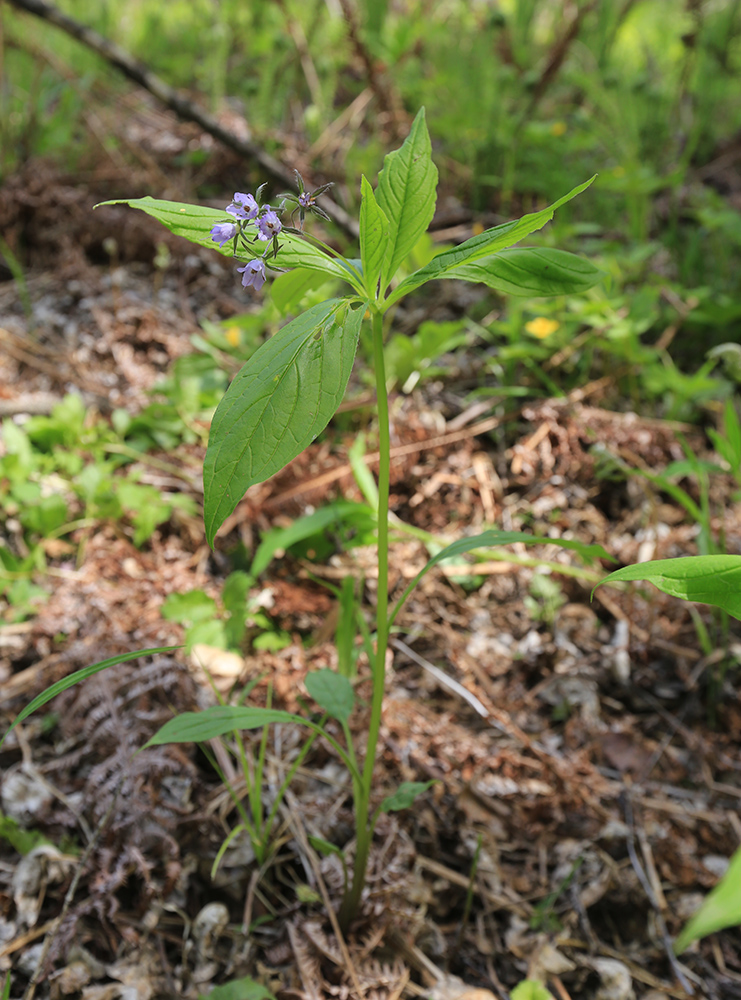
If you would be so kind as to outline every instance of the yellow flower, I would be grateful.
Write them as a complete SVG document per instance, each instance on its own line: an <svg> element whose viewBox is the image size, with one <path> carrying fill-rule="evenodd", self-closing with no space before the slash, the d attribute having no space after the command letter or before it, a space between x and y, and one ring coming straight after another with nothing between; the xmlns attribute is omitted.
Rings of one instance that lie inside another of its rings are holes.
<svg viewBox="0 0 741 1000"><path fill-rule="evenodd" d="M565 122L561 121L558 121L553 123L551 127L551 134L555 137L559 137L563 135L567 130L567 126Z"/></svg>
<svg viewBox="0 0 741 1000"><path fill-rule="evenodd" d="M544 339L552 334L560 327L560 323L555 320L540 316L525 324L525 330L532 335L540 339Z"/></svg>
<svg viewBox="0 0 741 1000"><path fill-rule="evenodd" d="M235 348L240 345L241 337L241 332L238 326L232 326L227 329L225 333L225 338L231 347Z"/></svg>

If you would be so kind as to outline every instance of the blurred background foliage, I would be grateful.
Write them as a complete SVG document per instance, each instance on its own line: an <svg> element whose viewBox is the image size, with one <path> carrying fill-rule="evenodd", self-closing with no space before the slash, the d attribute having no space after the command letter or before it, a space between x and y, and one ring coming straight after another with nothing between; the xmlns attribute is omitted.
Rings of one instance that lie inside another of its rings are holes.
<svg viewBox="0 0 741 1000"><path fill-rule="evenodd" d="M664 413L686 419L703 399L728 397L736 379L722 379L722 355L706 362L707 348L741 340L738 254L741 235L741 0L258 0L94 0L60 0L60 9L124 47L159 76L273 154L335 184L334 197L352 212L358 207L360 172L375 176L385 151L396 146L416 108L424 103L441 177L437 224L454 227L462 217L484 226L545 204L595 172L600 176L587 195L567 206L539 238L546 245L568 246L595 259L608 273L602 288L567 302L519 304L484 327L506 349L499 362L514 377L518 354L539 363L590 328L601 336L576 353L569 382L595 374L594 357L645 367L644 393L665 401ZM3 136L1 170L4 177L35 156L53 157L72 171L81 169L100 146L127 154L119 132L107 128L103 109L132 88L110 65L70 37L6 4L3 9L1 124ZM191 171L194 199L222 198L201 168L214 151L198 145L173 161ZM668 354L661 344L661 332L679 316L681 329ZM548 335L523 336L523 323L551 317Z"/></svg>

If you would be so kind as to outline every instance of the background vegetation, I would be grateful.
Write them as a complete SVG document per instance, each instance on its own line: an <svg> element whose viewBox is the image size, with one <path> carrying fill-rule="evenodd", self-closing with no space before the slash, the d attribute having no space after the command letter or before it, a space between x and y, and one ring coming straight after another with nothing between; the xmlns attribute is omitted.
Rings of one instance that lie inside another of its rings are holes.
<svg viewBox="0 0 741 1000"><path fill-rule="evenodd" d="M356 216L360 173L375 177L385 152L398 146L419 106L424 105L441 181L433 236L414 248L414 267L429 259L441 245L545 205L596 173L597 181L530 242L574 250L601 266L605 280L583 294L550 299L503 298L486 291L438 310L398 311L388 335L389 374L397 397L436 383L428 398L451 392L460 410L485 402L483 411L514 418L495 442L504 450L523 404L600 384L600 406L695 425L703 432L681 442L684 457L663 469L632 465L625 457L595 453L596 472L604 481L639 481L679 506L701 553L724 550L722 501L739 498L741 346L741 0L278 0L252 3L241 0L60 0L60 8L132 53L157 75L290 169L299 167L310 187L332 180L332 199ZM233 373L291 312L325 296L317 287L294 288L289 277L267 285L264 297L244 298L242 314L222 319L205 306L189 352L177 357L145 406L116 405L104 416L77 394L26 420L5 419L0 457L0 611L8 626L30 620L47 598L62 560L82 562L89 530L105 522L137 549L146 549L156 532L170 524L200 539L194 483L213 411ZM155 107L100 56L11 3L1 6L0 180L7 191L44 161L71 183L90 184L104 198L143 194L226 205L235 190L253 190L268 177L250 160L222 162L220 145L202 137L168 152L168 130L144 143L131 125L137 106ZM171 592L161 607L162 618L183 627L188 653L197 643L233 651L274 653L294 640L260 602L255 580L284 551L315 558L373 541L373 484L364 465L362 436L349 457L366 504L343 501L268 531L215 564L221 592ZM705 706L710 723L737 664L726 617L701 617L693 608L697 641L708 663ZM20 213L0 237L3 279L13 282L31 328L38 308L32 282L38 251ZM356 670L362 598L345 585L334 589L342 610L336 643L348 677ZM567 597L552 576L534 576L524 605L532 621L550 629ZM335 427L363 427L363 372L352 386L357 407L337 417ZM120 247L111 233L89 256L115 271ZM157 294L170 267L168 244L162 243L153 262ZM131 191L130 166L151 168L151 189ZM433 555L439 540L431 530L405 526ZM352 256L351 237L328 226L333 241ZM553 711L554 726L568 719L573 707L560 701ZM455 584L473 592L483 580L471 574ZM518 526L532 527L536 514L524 513Z"/></svg>

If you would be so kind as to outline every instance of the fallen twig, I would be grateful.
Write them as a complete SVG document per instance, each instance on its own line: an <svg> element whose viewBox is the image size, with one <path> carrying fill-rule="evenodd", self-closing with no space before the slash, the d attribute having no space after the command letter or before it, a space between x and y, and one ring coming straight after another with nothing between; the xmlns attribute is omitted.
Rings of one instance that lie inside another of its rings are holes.
<svg viewBox="0 0 741 1000"><path fill-rule="evenodd" d="M238 136L228 130L213 116L187 98L183 93L172 88L122 48L43 0L9 0L12 5L51 23L87 46L107 60L135 83L147 90L184 120L192 121L230 148L253 159L271 176L287 187L293 187L295 180L293 172L267 153L252 140ZM334 222L355 239L358 235L358 224L347 212L324 195L321 205Z"/></svg>

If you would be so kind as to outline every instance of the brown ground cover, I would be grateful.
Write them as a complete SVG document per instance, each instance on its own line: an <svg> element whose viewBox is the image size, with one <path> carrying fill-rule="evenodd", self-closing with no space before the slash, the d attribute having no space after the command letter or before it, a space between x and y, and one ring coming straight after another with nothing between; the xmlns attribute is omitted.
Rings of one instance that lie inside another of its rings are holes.
<svg viewBox="0 0 741 1000"><path fill-rule="evenodd" d="M231 800L201 751L169 746L131 756L174 711L193 710L214 698L196 659L174 651L116 667L65 693L54 706L58 724L48 732L41 712L16 729L0 752L2 810L53 843L22 857L0 837L0 970L12 969L14 997L24 988L47 942L39 993L57 1000L197 996L215 984L250 974L283 998L430 996L438 1000L502 998L521 978L543 979L558 999L741 998L741 932L717 934L675 960L670 943L741 839L741 714L738 672L720 673L720 656L701 654L689 608L648 588L590 590L595 580L569 552L513 546L510 557L476 565L476 586L461 565L429 574L403 610L391 652L376 784L381 797L403 780L437 780L414 809L379 822L362 916L347 939L338 938L325 906L339 903L343 875L337 856L318 857L309 836L345 845L353 834L348 782L330 747L319 740L298 772L278 821L274 859L261 871L245 838L234 839L214 880L210 865L237 817ZM138 213L88 208L126 183L146 189L147 175L126 178L99 167L73 182L44 164L31 164L0 191L0 221L8 243L25 246L32 317L25 316L13 281L0 282L0 410L10 416L47 411L70 390L105 415L118 406L136 413L204 317L218 320L253 307L220 256L183 245ZM463 534L486 524L551 532L601 544L622 563L693 553L694 530L680 509L648 489L595 480L592 444L600 442L629 461L657 469L682 456L677 434L683 430L700 454L707 449L700 431L602 408L602 382L567 398L527 404L508 434L433 385L393 400L393 514L426 532ZM267 483L254 487L230 518L215 555L207 548L199 519L177 513L140 549L118 524L96 521L47 551L49 599L30 621L0 624L0 724L4 730L28 699L73 670L120 652L182 643L182 627L160 616L166 596L200 587L217 597L229 566L223 553L241 543L251 552L260 534L340 495L360 499L349 466L350 437L335 430ZM357 576L369 607L374 603L373 552L359 547L318 564L288 556L274 561L259 584L276 625L293 636L288 648L210 661L223 691L256 681L250 698L296 711L309 700L302 683L307 671L337 664L330 626L337 602L319 581ZM200 444L142 463L142 482L199 496ZM283 726L268 741L268 800L303 743L302 731ZM559 605L532 615L533 555L562 566ZM429 558L423 543L405 537L392 546L391 582L397 593ZM723 476L713 486L729 552L741 552L741 510ZM362 746L368 688L361 654L358 708L351 722ZM172 264L162 272L152 266L159 242L168 246Z"/></svg>

